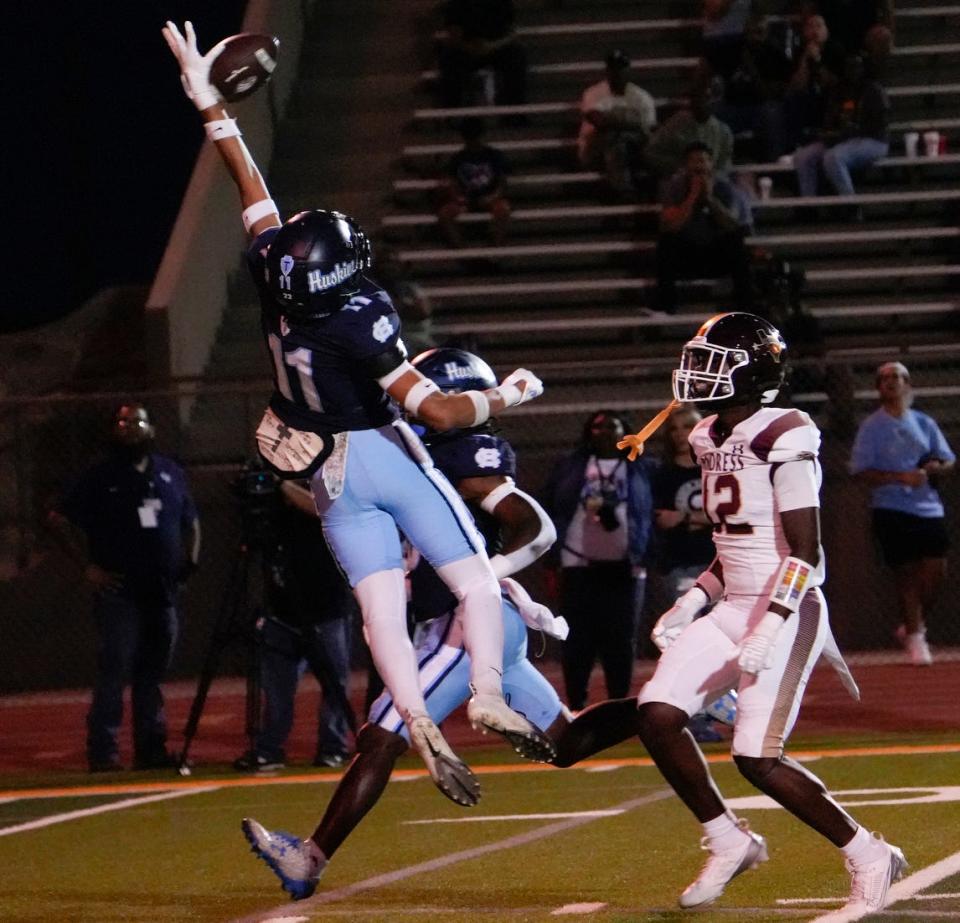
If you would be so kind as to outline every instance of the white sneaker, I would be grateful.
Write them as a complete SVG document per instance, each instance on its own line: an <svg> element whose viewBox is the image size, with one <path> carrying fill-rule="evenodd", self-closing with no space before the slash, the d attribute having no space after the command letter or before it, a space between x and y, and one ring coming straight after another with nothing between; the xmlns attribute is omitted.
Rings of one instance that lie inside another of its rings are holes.
<svg viewBox="0 0 960 923"><path fill-rule="evenodd" d="M885 843L880 835L874 833L873 835L884 848L883 855L874 861L855 866L848 860L845 865L851 876L851 891L849 900L839 913L850 919L853 913L863 915L879 911L885 905L888 890L890 885L901 878L908 864L902 852L898 847Z"/></svg>
<svg viewBox="0 0 960 923"><path fill-rule="evenodd" d="M526 719L508 706L502 695L477 692L471 684L472 696L468 704L467 712L469 720L474 729L495 732L504 736L518 754L533 761L548 763L556 757L556 748L552 741Z"/></svg>
<svg viewBox="0 0 960 923"><path fill-rule="evenodd" d="M426 766L434 782L441 792L457 804L470 807L478 803L480 796L480 784L470 769L452 750L433 721L426 715L412 716L407 725L411 742L418 751Z"/></svg>
<svg viewBox="0 0 960 923"><path fill-rule="evenodd" d="M738 875L768 860L766 841L762 836L751 832L745 820L740 820L739 825L745 836L742 844L730 849L715 852L710 849L709 838L704 837L701 842L701 848L710 852L710 856L696 880L687 887L678 899L681 907L690 908L709 904L722 894L727 884Z"/></svg>
<svg viewBox="0 0 960 923"><path fill-rule="evenodd" d="M917 666L922 666L931 665L933 661L932 655L926 639L925 631L921 631L913 633L906 634L904 638L904 643L910 663Z"/></svg>
<svg viewBox="0 0 960 923"><path fill-rule="evenodd" d="M242 830L254 853L263 859L280 880L282 887L295 900L301 900L309 897L314 893L327 863L312 853L305 842L291 834L278 831L269 831L253 819L245 818L242 822Z"/></svg>

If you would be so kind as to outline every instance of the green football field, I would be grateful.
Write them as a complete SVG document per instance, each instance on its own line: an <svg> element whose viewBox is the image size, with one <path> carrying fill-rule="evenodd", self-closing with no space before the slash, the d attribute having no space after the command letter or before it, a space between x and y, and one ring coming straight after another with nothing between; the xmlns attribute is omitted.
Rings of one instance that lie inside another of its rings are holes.
<svg viewBox="0 0 960 923"><path fill-rule="evenodd" d="M314 898L290 903L267 867L250 853L240 831L240 818L251 815L269 827L307 835L328 800L337 772L239 779L225 767L206 767L189 779L161 774L105 777L92 787L88 777L8 778L0 802L0 920L9 923L44 921L283 921L295 923L318 920L399 921L604 921L769 921L821 919L844 901L849 883L838 852L741 781L723 748L710 753L718 783L737 811L769 840L770 862L738 878L712 907L697 912L680 912L675 899L702 865L698 826L675 799L637 745L625 745L571 770L518 764L504 749L470 749L468 759L481 776L484 794L479 806L465 811L442 798L414 759L406 757L383 799L332 860ZM899 734L897 740L796 740L793 747L866 825L902 847L912 867L892 892L894 902L880 917L893 920L960 919L960 743L936 736L910 740Z"/></svg>

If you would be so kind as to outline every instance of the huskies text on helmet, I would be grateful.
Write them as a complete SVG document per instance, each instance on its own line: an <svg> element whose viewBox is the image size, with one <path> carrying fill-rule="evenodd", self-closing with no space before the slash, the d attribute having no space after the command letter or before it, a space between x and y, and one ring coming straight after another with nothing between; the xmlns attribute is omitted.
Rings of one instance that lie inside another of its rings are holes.
<svg viewBox="0 0 960 923"><path fill-rule="evenodd" d="M730 312L716 315L705 322L694 337L683 347L680 366L673 374L674 397L679 401L731 405L758 400L763 404L773 402L782 386L786 370L786 344L777 328L759 316L743 312Z"/></svg>
<svg viewBox="0 0 960 923"><path fill-rule="evenodd" d="M308 210L294 215L280 229L271 241L265 264L266 281L284 314L297 318L318 317L338 310L348 298L359 291L362 274L371 265L371 248L366 236L350 217L336 211Z"/></svg>
<svg viewBox="0 0 960 923"><path fill-rule="evenodd" d="M498 382L490 366L482 359L474 354L464 350L453 348L435 348L420 354L412 360L413 366L425 376L435 382L444 393L458 393L470 390L484 390L496 387Z"/></svg>

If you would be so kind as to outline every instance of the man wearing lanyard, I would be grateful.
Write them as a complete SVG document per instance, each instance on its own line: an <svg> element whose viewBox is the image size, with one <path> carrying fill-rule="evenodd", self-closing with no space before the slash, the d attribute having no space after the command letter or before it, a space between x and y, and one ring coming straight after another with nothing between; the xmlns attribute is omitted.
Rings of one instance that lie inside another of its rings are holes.
<svg viewBox="0 0 960 923"><path fill-rule="evenodd" d="M50 517L50 523L73 558L83 565L83 576L95 591L94 618L98 629L97 674L87 724L87 757L91 773L122 769L118 741L123 712L122 693L128 681L132 688L134 768L147 769L176 764L166 750L167 731L160 685L170 664L178 633L176 598L181 585L196 566L200 544L199 519L183 470L169 458L152 451L155 432L145 408L139 402L119 406L111 425L111 457L85 471Z"/></svg>

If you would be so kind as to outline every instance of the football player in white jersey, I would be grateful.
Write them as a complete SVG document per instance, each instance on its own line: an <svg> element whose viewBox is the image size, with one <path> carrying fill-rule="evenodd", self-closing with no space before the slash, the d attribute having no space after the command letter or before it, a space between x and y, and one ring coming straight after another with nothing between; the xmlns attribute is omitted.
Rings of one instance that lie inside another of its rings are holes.
<svg viewBox="0 0 960 923"><path fill-rule="evenodd" d="M736 312L712 316L685 346L673 377L674 399L712 411L689 434L691 449L702 470L704 507L713 524L717 559L656 623L651 637L664 652L655 672L638 696L640 737L665 778L703 826L709 857L698 878L680 895L680 906L691 909L714 901L732 878L768 859L766 842L725 805L686 723L720 691L736 686L739 699L732 747L735 764L746 779L842 850L852 881L851 896L844 910L856 917L883 907L890 883L900 878L907 864L901 851L861 826L833 800L819 778L783 754L810 673L825 644L833 645L821 586L825 574L819 522L819 432L807 414L794 409L763 406L775 400L784 379L786 345L777 329L758 316ZM694 619L709 602L715 605L707 615Z"/></svg>

